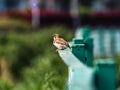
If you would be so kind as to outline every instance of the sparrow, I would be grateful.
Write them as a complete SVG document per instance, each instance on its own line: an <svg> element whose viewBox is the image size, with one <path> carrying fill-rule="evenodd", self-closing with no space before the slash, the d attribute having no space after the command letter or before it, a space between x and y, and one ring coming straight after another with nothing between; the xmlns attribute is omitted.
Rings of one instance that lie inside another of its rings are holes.
<svg viewBox="0 0 120 90"><path fill-rule="evenodd" d="M56 51L60 50L69 49L70 49L70 47L67 41L66 41L62 38L61 37L59 34L55 34L51 36L53 36L53 45L58 49Z"/></svg>

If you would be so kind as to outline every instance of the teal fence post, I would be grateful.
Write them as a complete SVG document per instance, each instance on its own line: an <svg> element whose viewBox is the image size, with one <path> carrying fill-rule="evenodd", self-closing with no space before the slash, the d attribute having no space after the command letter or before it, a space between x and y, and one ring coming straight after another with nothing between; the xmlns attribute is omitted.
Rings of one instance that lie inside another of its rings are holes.
<svg viewBox="0 0 120 90"><path fill-rule="evenodd" d="M86 65L91 67L93 64L92 65L93 61L93 39L88 36L90 36L90 32L89 27L85 26L87 27L83 27L81 31L81 29L79 29L82 34L81 33L80 35L80 39L78 35L76 36L78 37L74 38L71 46L72 48L72 53L80 60L85 64L86 64ZM77 31L78 33L80 32L78 31ZM81 36L81 35L82 35L82 39Z"/></svg>
<svg viewBox="0 0 120 90"><path fill-rule="evenodd" d="M93 58L94 60L93 55L94 57L93 52L93 39L91 38L87 38L89 39L85 40L85 50L86 54L85 52L86 58L86 64L89 66L93 66Z"/></svg>
<svg viewBox="0 0 120 90"><path fill-rule="evenodd" d="M96 73L96 84L97 90L116 90L116 72L117 74L116 69L116 64L113 60L107 59L109 60L97 60L98 62L96 63L97 65L96 69L97 67L96 71L97 75Z"/></svg>
<svg viewBox="0 0 120 90"><path fill-rule="evenodd" d="M79 60L85 64L86 64L85 51L85 45L83 40L77 39L73 39L72 46L71 45L72 49L72 52Z"/></svg>

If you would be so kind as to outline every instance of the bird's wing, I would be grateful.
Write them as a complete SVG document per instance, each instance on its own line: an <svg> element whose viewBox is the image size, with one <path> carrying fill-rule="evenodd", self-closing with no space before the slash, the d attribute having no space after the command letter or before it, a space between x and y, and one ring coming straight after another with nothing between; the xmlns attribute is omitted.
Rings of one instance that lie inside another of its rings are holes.
<svg viewBox="0 0 120 90"><path fill-rule="evenodd" d="M65 45L70 48L69 43L68 45L68 41L67 43L63 38L58 38L57 40L56 38L56 43L58 43L64 45Z"/></svg>

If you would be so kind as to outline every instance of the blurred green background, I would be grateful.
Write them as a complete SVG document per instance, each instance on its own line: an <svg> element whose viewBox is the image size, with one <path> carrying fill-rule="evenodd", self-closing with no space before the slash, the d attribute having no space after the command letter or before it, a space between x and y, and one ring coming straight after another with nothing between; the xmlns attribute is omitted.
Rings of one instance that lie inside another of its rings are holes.
<svg viewBox="0 0 120 90"><path fill-rule="evenodd" d="M70 29L66 27L62 26L57 26L45 27L40 29L34 30L32 28L30 29L29 25L24 25L19 21L13 24L13 21L15 20L10 19L6 19L9 20L8 22L13 25L12 28L10 28L6 26L7 32L5 32L1 31L0 36L0 90L64 90L65 86L66 88L67 74L67 68L66 66L58 55L59 54L55 51L56 49L52 44L53 38L52 40L52 36L54 33L58 33L64 38L68 41L70 41L72 38L72 33ZM24 32L18 31L15 29L17 26L19 22L20 27L24 28L25 30ZM0 23L3 24L2 21ZM5 25L7 25L6 22Z"/></svg>

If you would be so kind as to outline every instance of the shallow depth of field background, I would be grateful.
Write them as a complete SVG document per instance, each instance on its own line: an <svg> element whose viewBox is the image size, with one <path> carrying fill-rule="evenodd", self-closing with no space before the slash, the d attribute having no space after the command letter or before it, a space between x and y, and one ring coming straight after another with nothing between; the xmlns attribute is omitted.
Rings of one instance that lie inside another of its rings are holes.
<svg viewBox="0 0 120 90"><path fill-rule="evenodd" d="M67 41L71 41L77 28L87 25L94 29L98 26L103 26L106 28L112 26L118 27L120 32L120 0L78 0L78 4L76 0L0 0L0 90L66 90L68 72L67 67L63 62L56 51L56 49L51 42L53 41L52 36L53 34L58 33ZM120 88L120 52L115 55L115 59L117 63L117 87Z"/></svg>

